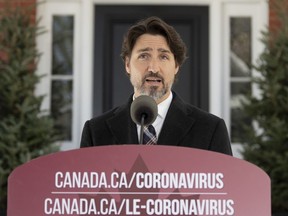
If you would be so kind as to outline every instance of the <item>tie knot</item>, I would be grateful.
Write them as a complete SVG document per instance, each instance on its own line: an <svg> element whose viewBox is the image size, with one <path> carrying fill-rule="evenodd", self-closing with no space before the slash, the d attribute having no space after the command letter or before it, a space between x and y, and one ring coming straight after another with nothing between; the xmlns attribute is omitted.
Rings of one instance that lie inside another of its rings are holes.
<svg viewBox="0 0 288 216"><path fill-rule="evenodd" d="M144 127L143 139L143 143L149 145L153 145L157 144L157 140L155 128L151 125L150 125L147 127L148 126Z"/></svg>

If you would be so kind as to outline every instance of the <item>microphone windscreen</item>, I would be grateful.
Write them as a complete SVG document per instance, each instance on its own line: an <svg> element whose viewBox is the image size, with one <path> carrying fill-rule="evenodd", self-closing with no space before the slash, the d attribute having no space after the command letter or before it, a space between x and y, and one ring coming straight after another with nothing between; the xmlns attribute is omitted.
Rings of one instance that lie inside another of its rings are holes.
<svg viewBox="0 0 288 216"><path fill-rule="evenodd" d="M144 116L144 126L146 126L152 124L155 120L158 114L158 109L157 105L155 101L152 97L146 95L142 95L140 96L139 96L132 102L130 110L130 114L132 119L136 124L141 125L141 121L143 114Z"/></svg>

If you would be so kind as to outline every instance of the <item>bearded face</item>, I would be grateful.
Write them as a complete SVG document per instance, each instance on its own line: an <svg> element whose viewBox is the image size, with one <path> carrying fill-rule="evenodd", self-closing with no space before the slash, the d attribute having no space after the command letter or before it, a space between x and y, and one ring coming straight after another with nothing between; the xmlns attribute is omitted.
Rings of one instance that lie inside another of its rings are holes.
<svg viewBox="0 0 288 216"><path fill-rule="evenodd" d="M140 95L147 95L151 97L156 101L158 101L162 99L171 89L174 81L174 78L171 84L171 82L167 83L164 78L158 72L154 73L150 71L145 74L139 82L133 82L136 80L131 77L130 78L131 82L134 87L136 91L140 93Z"/></svg>
<svg viewBox="0 0 288 216"><path fill-rule="evenodd" d="M134 88L134 93L136 97L140 95L148 95L152 97L159 103L166 99L169 95L171 89L175 79L175 76L180 68L176 64L173 53L171 51L164 37L160 35L156 35L144 34L138 38L132 51L131 57L126 59L126 70L130 77L130 81Z"/></svg>

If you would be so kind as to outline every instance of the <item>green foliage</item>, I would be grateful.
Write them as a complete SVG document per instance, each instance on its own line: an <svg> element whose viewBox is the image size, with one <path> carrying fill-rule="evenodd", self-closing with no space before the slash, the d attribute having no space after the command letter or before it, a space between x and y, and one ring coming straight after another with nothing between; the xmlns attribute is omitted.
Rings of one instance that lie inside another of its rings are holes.
<svg viewBox="0 0 288 216"><path fill-rule="evenodd" d="M252 83L256 85L260 90L260 96L250 96L244 106L244 110L255 123L252 128L246 128L248 140L245 146L243 154L245 159L257 165L266 171L271 178L272 188L272 208L273 212L288 212L288 16L286 11L280 9L284 7L280 5L277 9L278 16L281 23L281 28L276 32L263 32L263 37L262 41L265 45L265 49L259 59L258 64L255 68L260 75L253 79ZM281 4L281 1L274 1Z"/></svg>
<svg viewBox="0 0 288 216"><path fill-rule="evenodd" d="M30 17L31 9L35 9L35 6L27 8L24 7L8 8L2 8L0 19L0 189L0 208L6 208L7 190L7 179L12 170L18 166L32 159L58 150L56 143L57 137L53 128L54 124L51 117L41 111L41 104L44 96L35 96L35 87L40 78L35 72L37 66L37 62L40 56L36 49L35 39L36 35L40 33L40 30Z"/></svg>

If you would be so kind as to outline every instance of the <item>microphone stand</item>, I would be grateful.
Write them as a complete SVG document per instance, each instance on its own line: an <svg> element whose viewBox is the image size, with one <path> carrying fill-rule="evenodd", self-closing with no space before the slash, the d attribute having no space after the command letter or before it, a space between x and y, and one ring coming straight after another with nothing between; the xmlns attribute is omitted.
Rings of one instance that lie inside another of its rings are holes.
<svg viewBox="0 0 288 216"><path fill-rule="evenodd" d="M142 146L143 142L143 137L144 125L144 121L146 117L145 113L144 115L143 113L141 116L141 123L140 127L141 125L140 130L140 140L139 144L141 144Z"/></svg>

